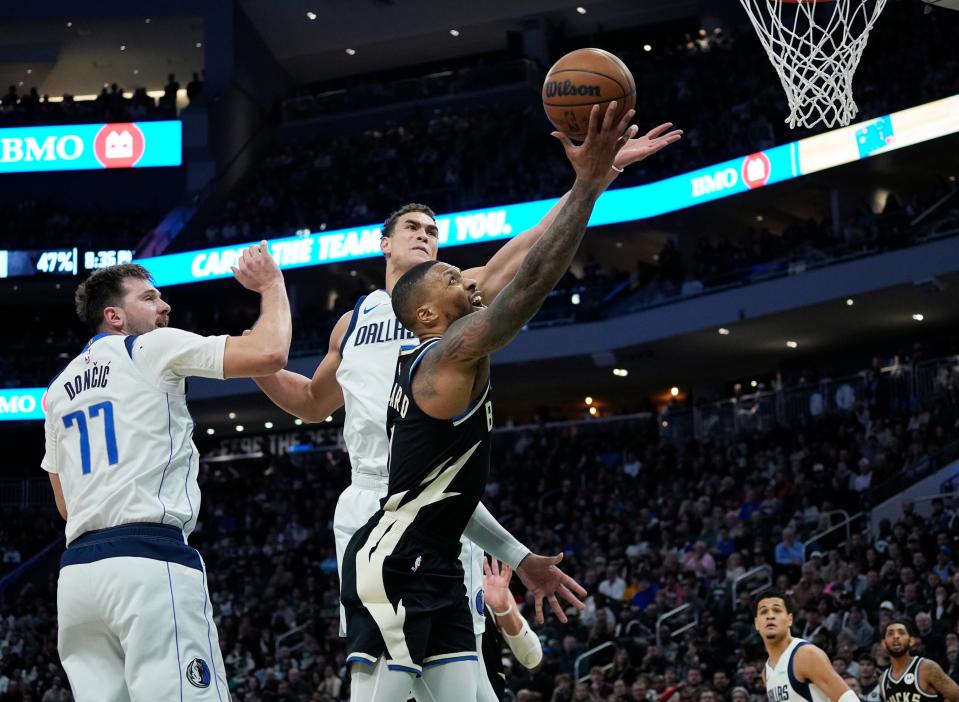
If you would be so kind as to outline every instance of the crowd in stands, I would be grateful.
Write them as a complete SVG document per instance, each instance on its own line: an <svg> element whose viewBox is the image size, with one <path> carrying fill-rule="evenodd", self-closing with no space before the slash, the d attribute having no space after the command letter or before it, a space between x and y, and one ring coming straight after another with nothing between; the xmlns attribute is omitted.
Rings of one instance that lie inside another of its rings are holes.
<svg viewBox="0 0 959 702"><path fill-rule="evenodd" d="M889 663L877 639L883 623L896 612L914 619L920 632L917 647L958 677L959 530L945 504L934 504L930 518L905 501L898 517L865 534L859 521L848 539L818 535L833 523L833 510L855 511L884 494L872 492L918 456L937 452L954 433L959 411L959 387L951 378L921 405L902 407L872 397L852 409L804 419L795 425L677 444L663 440L655 418L633 418L571 426L504 429L496 434L486 502L509 529L539 553L564 552L564 567L590 590L586 609L564 626L552 619L536 630L544 643L545 661L532 672L508 664L507 687L516 700L562 702L762 702L767 698L759 676L764 657L747 592L734 597L732 582L752 568L769 565L776 585L791 592L799 607L793 632L823 646L840 672L861 688L864 702L874 688L876 668ZM349 679L337 626L337 581L331 525L336 498L350 476L347 458L328 429L303 440L313 451L273 455L264 441L265 456L206 464L201 472L204 506L192 543L204 554L220 640L233 699L243 702L323 702L348 699ZM51 565L6 594L0 610L0 700L70 700L55 649L55 568ZM42 519L29 519L32 534L5 534L26 553L53 537L58 528L51 511ZM657 631L657 617L687 602L700 612L697 625L673 637L674 625ZM608 642L608 655L588 661L589 669L572 669L579 653ZM201 452L229 452L229 446L201 444ZM529 607L516 580L513 589L524 609Z"/></svg>
<svg viewBox="0 0 959 702"><path fill-rule="evenodd" d="M390 210L409 201L428 202L438 211L451 212L491 205L559 196L570 183L570 169L532 90L529 104L491 109L483 103L452 108L423 109L407 121L388 122L355 134L331 134L320 128L312 137L292 137L278 144L240 187L233 192L204 231L174 244L179 248L211 243L254 240L262 235L290 234L297 229L362 225L382 221ZM813 132L789 130L783 121L787 112L784 92L752 29L733 34L718 32L664 38L648 53L637 47L636 31L591 38L618 54L631 66L637 83L638 123L646 130L667 119L686 131L682 143L632 168L617 180L616 188L648 182L806 136ZM959 93L959 59L952 47L952 38L959 30L959 16L942 10L926 15L919 3L889 3L867 46L854 83L861 120Z"/></svg>
<svg viewBox="0 0 959 702"><path fill-rule="evenodd" d="M138 121L173 119L177 117L177 94L181 86L174 74L169 74L162 96L157 98L150 96L145 87L136 87L129 96L125 95L124 90L117 82L103 88L95 99L77 99L74 95L65 94L58 100L51 100L48 94L40 94L36 86L21 92L20 86L10 85L6 93L0 97L0 127L31 125ZM194 72L191 81L185 86L190 104L194 104L203 94L204 82L198 73Z"/></svg>

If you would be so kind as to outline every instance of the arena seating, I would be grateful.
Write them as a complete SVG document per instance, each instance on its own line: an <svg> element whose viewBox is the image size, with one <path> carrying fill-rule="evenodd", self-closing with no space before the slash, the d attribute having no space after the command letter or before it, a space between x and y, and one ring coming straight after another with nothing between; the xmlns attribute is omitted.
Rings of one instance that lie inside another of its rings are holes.
<svg viewBox="0 0 959 702"><path fill-rule="evenodd" d="M955 628L959 610L955 556L959 532L945 510L922 520L908 503L899 519L865 538L860 521L842 544L820 534L835 522L837 509L851 514L887 496L888 480L915 467L917 459L946 452L959 412L959 377L954 356L939 365L927 394L904 404L890 391L867 394L851 409L794 417L794 424L677 441L661 428L660 418L647 414L595 422L498 429L486 502L511 530L539 552L565 552L564 567L591 590L586 610L565 627L550 619L536 630L545 642L546 661L532 673L511 665L507 685L517 699L536 700L682 700L736 702L760 702L766 695L757 677L763 651L752 629L749 593L733 599L733 582L747 571L768 564L774 581L790 589L802 608L795 629L820 644L855 678L863 656L883 657L875 642L887 606L921 621L923 647L955 674ZM331 527L333 507L350 474L345 454L331 440L316 442L308 451L209 463L201 473L203 515L191 541L204 555L234 700L324 701L346 699L348 685L341 640L336 636L337 589ZM21 690L37 699L70 700L55 652L55 566L49 557L46 566L0 596L0 700L16 699ZM61 529L49 508L41 513L6 512L2 524L30 524L30 528L5 526L0 542L14 544L23 561ZM698 624L683 633L669 623L657 627L658 617L684 603L698 611ZM609 643L603 650L574 672L573 664L582 652ZM522 587L514 580L515 592L523 602ZM745 701L732 688L745 687Z"/></svg>

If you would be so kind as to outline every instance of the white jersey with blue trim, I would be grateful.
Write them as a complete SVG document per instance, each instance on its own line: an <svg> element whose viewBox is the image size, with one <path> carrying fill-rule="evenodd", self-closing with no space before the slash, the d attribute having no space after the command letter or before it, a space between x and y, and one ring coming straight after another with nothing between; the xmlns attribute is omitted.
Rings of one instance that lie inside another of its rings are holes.
<svg viewBox="0 0 959 702"><path fill-rule="evenodd" d="M45 428L46 450L41 467L59 476L67 508L66 544L85 532L132 523L146 522L175 526L188 536L195 526L200 506L200 493L197 481L199 458L192 438L194 423L186 404L185 377L194 376L222 379L226 336L204 337L174 328L161 328L140 336L98 334L50 385L45 398Z"/></svg>
<svg viewBox="0 0 959 702"><path fill-rule="evenodd" d="M780 657L775 667L771 666L768 659L765 668L765 679L767 694L769 702L800 702L804 700L808 702L831 702L830 698L815 685L809 682L803 683L799 682L794 672L794 659L796 651L804 645L812 645L808 641L798 638L794 638Z"/></svg>
<svg viewBox="0 0 959 702"><path fill-rule="evenodd" d="M401 350L415 348L418 344L413 334L405 329L395 316L390 297L384 290L377 290L362 298L356 304L350 324L341 344L341 359L336 377L343 393L345 406L344 439L354 473L388 480L389 443L386 430L386 419L389 394L393 384L397 360Z"/></svg>

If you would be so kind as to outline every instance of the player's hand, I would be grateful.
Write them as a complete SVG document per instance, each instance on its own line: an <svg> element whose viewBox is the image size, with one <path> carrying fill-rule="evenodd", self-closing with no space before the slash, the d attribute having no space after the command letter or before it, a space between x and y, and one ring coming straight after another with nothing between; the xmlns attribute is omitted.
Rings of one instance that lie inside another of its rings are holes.
<svg viewBox="0 0 959 702"><path fill-rule="evenodd" d="M599 105L594 105L590 113L586 139L578 147L562 132L556 131L551 134L562 143L568 159L573 166L577 179L588 183L600 189L605 189L615 178L619 172L613 168L615 158L620 149L638 133L638 127L628 124L635 114L635 110L628 110L615 121L617 101L612 101L601 118Z"/></svg>
<svg viewBox="0 0 959 702"><path fill-rule="evenodd" d="M543 599L546 598L558 619L563 623L567 623L567 618L557 599L557 595L579 610L585 609L585 605L578 597L586 597L587 591L573 579L561 571L557 566L563 559L563 553L553 556L546 556L530 553L522 561L516 571L524 585L531 591L534 597L536 624L544 623L543 606Z"/></svg>
<svg viewBox="0 0 959 702"><path fill-rule="evenodd" d="M244 249L236 265L231 267L232 272L239 283L245 288L252 291L261 293L272 285L283 284L283 275L269 251L266 241L261 241L261 243Z"/></svg>
<svg viewBox="0 0 959 702"><path fill-rule="evenodd" d="M484 578L483 585L485 602L494 612L506 612L513 603L514 599L509 589L509 585L512 575L512 568L506 563L501 564L494 558L490 557L489 562L484 556L483 565Z"/></svg>
<svg viewBox="0 0 959 702"><path fill-rule="evenodd" d="M666 122L652 129L643 136L629 139L616 155L614 162L615 167L624 169L630 165L641 161L658 152L671 144L678 142L683 136L683 130L669 130L674 125L670 122Z"/></svg>

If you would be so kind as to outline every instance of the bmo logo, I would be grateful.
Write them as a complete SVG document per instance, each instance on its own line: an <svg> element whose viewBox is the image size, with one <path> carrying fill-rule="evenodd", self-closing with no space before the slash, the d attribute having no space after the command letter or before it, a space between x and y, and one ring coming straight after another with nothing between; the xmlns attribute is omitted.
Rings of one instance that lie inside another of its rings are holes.
<svg viewBox="0 0 959 702"><path fill-rule="evenodd" d="M114 123L103 126L97 134L94 141L94 153L100 164L106 168L129 168L134 166L143 155L145 147L145 141L142 131L135 123Z"/></svg>
<svg viewBox="0 0 959 702"><path fill-rule="evenodd" d="M741 172L743 181L748 188L752 189L765 186L770 178L771 172L771 162L764 152L757 152L746 157L743 161Z"/></svg>
<svg viewBox="0 0 959 702"><path fill-rule="evenodd" d="M25 395L9 394L7 395L0 395L0 415L30 415L36 412L38 403L36 397L32 395Z"/></svg>
<svg viewBox="0 0 959 702"><path fill-rule="evenodd" d="M730 167L708 174L692 178L692 197L697 198L706 195L726 190L732 188L737 185L739 181L739 177L735 168Z"/></svg>

